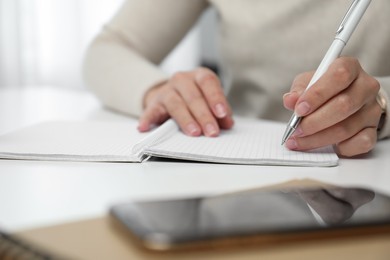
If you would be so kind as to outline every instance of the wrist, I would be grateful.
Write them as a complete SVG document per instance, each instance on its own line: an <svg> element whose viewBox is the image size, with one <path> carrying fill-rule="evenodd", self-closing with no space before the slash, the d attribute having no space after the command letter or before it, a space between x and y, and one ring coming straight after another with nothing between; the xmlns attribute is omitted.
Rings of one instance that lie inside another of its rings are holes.
<svg viewBox="0 0 390 260"><path fill-rule="evenodd" d="M388 128L388 112L387 114L388 106L388 98L386 94L383 89L380 89L380 90L377 95L376 100L382 110L382 112L378 125L377 129L377 133L378 139L382 139L388 136L388 135L387 131L384 130Z"/></svg>

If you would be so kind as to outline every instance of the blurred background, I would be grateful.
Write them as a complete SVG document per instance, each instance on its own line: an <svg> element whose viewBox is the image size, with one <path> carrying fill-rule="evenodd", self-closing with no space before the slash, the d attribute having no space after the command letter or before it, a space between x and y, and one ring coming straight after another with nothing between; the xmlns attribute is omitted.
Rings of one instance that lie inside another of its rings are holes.
<svg viewBox="0 0 390 260"><path fill-rule="evenodd" d="M48 86L77 89L84 89L81 73L81 69L84 52L94 36L99 32L103 24L113 16L125 0L0 0L0 88L12 88ZM170 74L178 70L189 70L202 64L213 67L219 58L216 51L215 28L216 15L213 10L208 10L172 53L167 57L161 65L162 69Z"/></svg>

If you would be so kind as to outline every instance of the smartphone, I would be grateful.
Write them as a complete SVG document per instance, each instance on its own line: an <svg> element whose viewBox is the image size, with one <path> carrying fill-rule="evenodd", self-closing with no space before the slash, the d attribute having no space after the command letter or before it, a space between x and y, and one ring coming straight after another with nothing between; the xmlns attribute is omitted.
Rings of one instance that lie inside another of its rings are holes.
<svg viewBox="0 0 390 260"><path fill-rule="evenodd" d="M156 251L170 251L174 250L230 248L238 246L251 245L273 245L285 242L293 242L317 239L327 239L351 236L366 236L370 234L390 233L390 197L368 189L332 187L323 188L303 188L296 187L271 190L253 190L215 196L145 201L133 201L112 206L110 210L110 216L136 243L146 249Z"/></svg>

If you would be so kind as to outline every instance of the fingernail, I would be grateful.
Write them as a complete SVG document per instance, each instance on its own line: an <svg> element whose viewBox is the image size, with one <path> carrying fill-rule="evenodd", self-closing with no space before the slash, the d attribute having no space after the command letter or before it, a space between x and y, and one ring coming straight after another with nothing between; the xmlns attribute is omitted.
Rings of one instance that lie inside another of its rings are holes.
<svg viewBox="0 0 390 260"><path fill-rule="evenodd" d="M290 91L292 92L285 93L283 96L283 98L284 98L291 96L299 94L295 91Z"/></svg>
<svg viewBox="0 0 390 260"><path fill-rule="evenodd" d="M140 132L145 132L150 130L150 125L147 123L143 122L139 122L138 127L137 127Z"/></svg>
<svg viewBox="0 0 390 260"><path fill-rule="evenodd" d="M292 138L291 138L287 140L286 145L287 148L292 150L296 150L298 147L296 140L295 140Z"/></svg>
<svg viewBox="0 0 390 260"><path fill-rule="evenodd" d="M218 134L218 132L216 128L212 123L208 123L205 128L205 133L206 131L205 135L211 137L217 136Z"/></svg>
<svg viewBox="0 0 390 260"><path fill-rule="evenodd" d="M310 107L308 103L307 102L303 102L301 103L297 106L297 107L295 111L298 116L303 116L307 114L310 110Z"/></svg>
<svg viewBox="0 0 390 260"><path fill-rule="evenodd" d="M283 96L283 99L291 95L291 92L287 92L289 93L285 93Z"/></svg>
<svg viewBox="0 0 390 260"><path fill-rule="evenodd" d="M303 131L302 131L301 127L298 127L294 132L292 135L292 137L301 137L303 135Z"/></svg>
<svg viewBox="0 0 390 260"><path fill-rule="evenodd" d="M225 107L220 103L215 106L216 115L218 118L222 118L226 116L227 114Z"/></svg>
<svg viewBox="0 0 390 260"><path fill-rule="evenodd" d="M192 136L195 136L200 134L200 129L195 125L197 124L191 123L187 125L186 129L188 134Z"/></svg>

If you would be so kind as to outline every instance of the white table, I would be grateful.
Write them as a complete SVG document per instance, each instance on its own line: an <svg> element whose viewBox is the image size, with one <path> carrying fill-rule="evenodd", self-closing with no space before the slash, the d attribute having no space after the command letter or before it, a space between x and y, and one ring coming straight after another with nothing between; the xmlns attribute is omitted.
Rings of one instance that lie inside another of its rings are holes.
<svg viewBox="0 0 390 260"><path fill-rule="evenodd" d="M110 205L124 200L183 196L219 193L268 185L295 179L308 178L344 186L360 186L379 190L390 195L390 141L381 141L372 153L361 158L353 159L341 159L339 166L330 168L302 167L249 166L163 161L149 161L145 163L94 163L0 160L0 228L13 231L105 215ZM38 87L23 89L0 89L0 134L34 123L45 120L77 119L94 120L135 120L102 109L98 101L88 92L68 91L52 87Z"/></svg>

